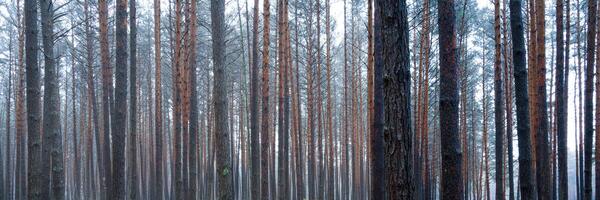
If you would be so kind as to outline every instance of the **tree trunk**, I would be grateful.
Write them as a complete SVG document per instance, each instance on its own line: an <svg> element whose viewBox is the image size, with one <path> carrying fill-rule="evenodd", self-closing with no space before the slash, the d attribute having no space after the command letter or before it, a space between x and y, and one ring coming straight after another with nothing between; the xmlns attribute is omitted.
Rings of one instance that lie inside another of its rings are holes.
<svg viewBox="0 0 600 200"><path fill-rule="evenodd" d="M103 133L102 159L103 166L103 170L101 173L102 179L101 185L104 191L101 193L102 199L109 199L111 193L112 185L111 144L111 128L110 124L111 116L111 109L113 85L113 80L112 69L110 65L110 56L108 40L108 9L107 0L99 0L98 3L99 23L100 31L99 35L100 39L100 48L102 71L102 93Z"/></svg>
<svg viewBox="0 0 600 200"><path fill-rule="evenodd" d="M503 140L505 131L504 126L505 120L503 90L502 70L501 63L501 48L500 17L500 0L494 0L494 13L495 51L494 74L494 116L496 136L495 137L496 175L496 199L503 200L505 196L505 187L503 178L504 174L503 170Z"/></svg>
<svg viewBox="0 0 600 200"><path fill-rule="evenodd" d="M584 200L592 200L592 192L592 143L594 131L593 122L593 96L594 90L593 86L594 72L595 45L596 27L596 21L597 1L590 1L588 4L588 14L587 23L588 27L587 36L587 40L585 77L585 96L584 105L585 115L584 122L585 126L584 145L584 185Z"/></svg>
<svg viewBox="0 0 600 200"><path fill-rule="evenodd" d="M288 170L289 172L288 163L288 140L289 136L287 119L286 118L286 114L288 111L286 105L289 97L288 84L288 75L289 63L288 50L289 48L287 38L289 38L287 12L287 8L288 4L287 0L279 0L278 3L279 11L278 16L279 24L278 36L279 48L278 54L279 66L279 91L278 120L279 124L278 128L279 148L279 158L278 171L279 175L278 182L278 199L284 200L288 198Z"/></svg>
<svg viewBox="0 0 600 200"><path fill-rule="evenodd" d="M54 9L52 0L40 0L40 9L42 30L44 66L44 79L43 124L42 155L42 162L46 170L41 177L46 189L42 189L42 196L51 197L54 199L64 199L64 178L63 161L60 120L60 102L58 80L58 67L55 63L54 52L54 33L53 29L54 19ZM48 187L50 185L53 187Z"/></svg>
<svg viewBox="0 0 600 200"><path fill-rule="evenodd" d="M163 174L163 142L162 101L162 91L161 76L162 72L161 63L161 44L160 21L161 10L160 9L160 0L154 0L154 30L155 76L155 145L155 164L154 162L155 170L154 191L155 197L160 199L164 198L163 189L163 178L165 177Z"/></svg>
<svg viewBox="0 0 600 200"><path fill-rule="evenodd" d="M125 181L126 177L125 170L125 141L126 125L125 121L127 117L126 115L127 109L127 26L127 0L118 0L116 3L115 21L116 19L115 40L116 44L115 51L115 66L116 70L115 75L115 103L114 118L112 121L114 128L112 138L114 138L112 152L113 156L112 169L113 171L112 176L113 183L112 181L111 199L126 199L126 185Z"/></svg>
<svg viewBox="0 0 600 200"><path fill-rule="evenodd" d="M533 176L533 166L531 148L531 139L529 123L529 114L528 83L527 71L525 67L526 63L524 36L521 7L521 0L510 0L510 20L513 46L512 55L514 62L514 71L516 104L517 122L517 128L519 155L519 182L522 199L535 199L536 195L535 188L536 188Z"/></svg>
<svg viewBox="0 0 600 200"><path fill-rule="evenodd" d="M327 165L327 199L334 199L335 186L334 165L335 160L333 148L334 144L333 137L333 113L331 80L332 79L331 68L331 29L330 0L326 0L326 65L327 87L327 126L327 134L328 146L327 150L328 154ZM372 67L372 54L368 54L371 59L371 69ZM369 5L372 5L372 1L370 1ZM371 80L371 86L371 90L373 84ZM371 38L369 41L373 40ZM292 57L287 57L290 59Z"/></svg>
<svg viewBox="0 0 600 200"><path fill-rule="evenodd" d="M136 38L137 34L136 15L136 0L129 0L129 39L129 49L130 53L129 58L129 97L129 121L128 156L127 155L128 161L128 183L129 199L137 199L139 195L138 187L137 154L137 134L136 127L137 119L136 115L137 111L137 89L136 85L137 73L136 75L137 65L137 53Z"/></svg>
<svg viewBox="0 0 600 200"><path fill-rule="evenodd" d="M28 199L36 200L45 198L42 193L43 188L48 184L41 179L44 172L42 160L41 127L41 121L40 104L41 98L40 94L41 90L40 79L40 68L38 64L38 29L37 25L38 5L35 1L24 1L24 8L25 12L24 15L25 25L24 29L25 35L25 48L26 59L25 57L27 89L26 87L27 99L27 147L28 151L27 174L27 186L28 184L27 195Z"/></svg>
<svg viewBox="0 0 600 200"><path fill-rule="evenodd" d="M216 161L217 177L217 199L224 200L233 199L232 195L233 191L232 179L231 154L229 146L230 142L230 134L227 127L227 97L226 84L227 82L225 74L226 68L225 57L226 53L225 44L225 4L224 0L211 0L211 12L213 49L214 77L214 87L213 92L214 102L215 138L216 152L218 152L218 157Z"/></svg>
<svg viewBox="0 0 600 200"><path fill-rule="evenodd" d="M536 154L535 158L536 173L538 196L541 199L550 199L551 191L550 193L551 176L548 146L548 130L547 110L546 91L545 76L546 72L545 61L545 29L544 31L545 23L544 1L540 0L536 0L535 5L536 25L536 37L531 39L535 39L536 47L536 63L534 66L532 80L536 82L536 83L531 92L536 97L533 102L536 110L533 119L537 125L536 130L535 152Z"/></svg>
<svg viewBox="0 0 600 200"><path fill-rule="evenodd" d="M251 76L251 88L250 115L251 155L252 155L251 166L252 175L251 181L252 199L259 199L261 197L261 190L260 161L261 159L259 139L259 133L258 126L259 122L258 99L258 91L260 86L258 80L258 75L259 71L258 66L258 29L258 17L259 19L258 10L258 0L254 0L253 17L252 51Z"/></svg>
<svg viewBox="0 0 600 200"><path fill-rule="evenodd" d="M188 72L190 93L189 134L190 141L185 141L190 143L189 148L189 177L190 175L189 182L188 198L192 199L196 199L197 177L197 158L196 149L198 149L197 145L198 121L198 103L196 67L196 43L197 27L196 23L197 17L196 18L197 2L194 0L190 1L189 25L190 36L188 58Z"/></svg>
<svg viewBox="0 0 600 200"><path fill-rule="evenodd" d="M441 196L445 199L461 199L463 195L461 169L461 161L462 155L460 151L460 147L458 127L458 81L457 77L458 71L458 65L456 61L456 38L454 24L455 19L454 8L454 0L438 1L438 21L440 28L440 97L439 108L440 106L440 130L446 130L441 132L442 161Z"/></svg>
<svg viewBox="0 0 600 200"><path fill-rule="evenodd" d="M373 149L373 169L372 180L376 180L373 185L372 191L374 199L384 198L395 199L411 199L415 197L412 173L412 145L410 121L410 80L409 63L407 6L405 1L390 1L376 0L375 5L375 38L374 92L375 110L371 148L385 147L382 149ZM380 169L385 165L385 170Z"/></svg>
<svg viewBox="0 0 600 200"><path fill-rule="evenodd" d="M565 78L565 74L568 69L564 67L567 63L565 60L565 54L567 58L569 55L564 53L563 26L564 26L563 19L563 0L556 0L556 31L557 29L556 42L557 46L556 51L556 89L555 93L556 107L556 117L558 152L558 178L559 182L558 186L560 199L568 199L568 194L567 175L568 177L566 157L567 155L566 148L566 136L567 132L566 115L566 92L564 91L568 82Z"/></svg>

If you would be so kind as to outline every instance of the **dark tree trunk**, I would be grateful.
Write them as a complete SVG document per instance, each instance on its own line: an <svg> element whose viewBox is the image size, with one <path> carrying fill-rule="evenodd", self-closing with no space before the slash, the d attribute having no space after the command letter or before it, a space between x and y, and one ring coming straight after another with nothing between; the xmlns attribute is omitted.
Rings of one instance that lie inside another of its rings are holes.
<svg viewBox="0 0 600 200"><path fill-rule="evenodd" d="M155 162L154 164L155 168L154 191L155 197L160 199L164 198L163 189L163 177L165 177L163 174L163 142L162 101L162 93L161 76L162 72L161 63L161 50L160 17L161 13L160 8L160 0L154 0L154 36L155 66L155 135Z"/></svg>
<svg viewBox="0 0 600 200"><path fill-rule="evenodd" d="M584 174L583 173L584 181L584 200L592 200L592 146L594 130L593 119L593 96L594 90L593 86L594 78L595 45L596 27L596 23L597 1L588 1L588 14L587 23L588 27L587 35L586 64L585 73L584 110L585 114L584 121Z"/></svg>
<svg viewBox="0 0 600 200"><path fill-rule="evenodd" d="M189 130L190 146L189 161L189 170L190 174L189 183L188 198L192 199L196 199L197 177L197 148L198 118L198 100L196 68L196 36L197 32L196 21L196 1L192 0L190 3L190 11L189 15L190 23L190 32L189 55L188 60L190 85L190 110L189 117L190 115Z"/></svg>
<svg viewBox="0 0 600 200"><path fill-rule="evenodd" d="M213 94L214 100L215 140L215 150L218 154L216 160L217 182L217 199L222 200L227 200L232 199L233 190L232 179L231 154L229 146L230 142L230 133L228 132L227 121L228 122L226 84L227 82L225 74L226 68L225 57L226 53L225 44L225 4L224 0L211 0L211 5L212 37L214 72L214 85Z"/></svg>
<svg viewBox="0 0 600 200"><path fill-rule="evenodd" d="M372 146L378 148L384 148L384 156L385 168L383 176L373 177L373 181L384 178L387 192L387 199L411 199L415 197L414 191L412 167L412 136L410 124L410 68L408 43L409 39L406 1L377 0L375 9L377 37L375 52L378 52L375 61L376 90L375 99L378 110L384 109L383 114L375 114L375 118L377 130L374 135L378 140L382 139L377 133L383 133L383 145L376 141ZM377 161L375 166L380 167ZM383 102L379 99L383 96Z"/></svg>
<svg viewBox="0 0 600 200"><path fill-rule="evenodd" d="M494 0L494 13L495 51L494 74L494 114L495 130L496 134L495 138L496 174L495 179L496 177L496 199L503 200L505 196L504 173L504 165L503 161L504 157L504 145L503 141L505 130L505 112L505 108L503 94L503 85L501 61L501 48L500 17L500 0Z"/></svg>
<svg viewBox="0 0 600 200"><path fill-rule="evenodd" d="M251 195L252 199L259 199L261 196L260 192L261 192L260 160L261 154L260 155L259 132L259 122L258 99L259 84L258 75L259 71L258 64L258 58L259 54L258 49L258 20L259 16L258 11L258 0L254 0L253 17L252 52L251 61L251 80L250 84L251 90L250 99L250 145L252 158L251 159L251 189L252 193Z"/></svg>
<svg viewBox="0 0 600 200"><path fill-rule="evenodd" d="M559 182L558 186L560 199L567 199L568 189L567 183L568 179L567 165L566 158L567 154L566 143L567 139L566 136L567 132L566 115L566 95L565 88L568 82L565 78L565 67L565 56L563 34L564 25L563 20L563 0L556 0L556 28L557 32L556 39L556 79L555 77L556 85L555 97L556 103L556 111L557 141L558 145L557 149L558 159L558 178Z"/></svg>
<svg viewBox="0 0 600 200"><path fill-rule="evenodd" d="M454 0L438 0L438 20L440 32L440 37L439 41L440 45L440 100L439 104L440 112L440 130L445 130L441 132L442 169L441 180L441 197L445 199L461 199L463 195L461 168L461 161L462 155L460 151L460 147L458 127L458 65L456 61L456 37L454 23L455 23L454 4Z"/></svg>
<svg viewBox="0 0 600 200"><path fill-rule="evenodd" d="M65 180L63 162L63 149L60 117L61 113L60 111L59 74L58 65L55 65L54 44L54 3L50 0L41 0L40 3L44 58L44 93L43 116L44 124L43 128L44 132L43 147L43 160L49 160L46 164L51 165L51 168L47 168L46 174L51 176L51 189L51 193L47 196L57 200L65 198L64 189L64 182Z"/></svg>
<svg viewBox="0 0 600 200"><path fill-rule="evenodd" d="M130 53L129 58L129 90L130 94L129 103L129 121L128 156L128 174L129 172L128 181L129 198L134 200L139 198L138 184L137 151L137 133L136 129L137 115L137 84L136 80L137 75L136 72L137 68L136 39L137 30L136 19L136 0L129 0L129 24L130 38L129 49Z"/></svg>
<svg viewBox="0 0 600 200"><path fill-rule="evenodd" d="M370 173L371 180L377 180L372 182L370 191L372 199L387 199L387 190L386 186L387 182L385 153L384 124L384 106L383 81L384 69L383 54L382 52L383 48L382 27L383 19L380 11L382 6L380 1L376 0L374 4L374 25L373 29L374 35L374 47L373 94L373 119L371 131L371 139L370 143L371 149L371 163L372 169Z"/></svg>
<svg viewBox="0 0 600 200"><path fill-rule="evenodd" d="M114 128L112 136L113 140L112 151L113 156L112 171L111 199L118 200L126 198L126 185L125 181L126 177L125 170L125 141L126 125L125 121L127 117L126 114L127 110L127 25L127 0L116 0L115 25L116 25L115 34L115 43L116 41L115 54L116 59L115 62L115 103L114 118L112 122Z"/></svg>
<svg viewBox="0 0 600 200"><path fill-rule="evenodd" d="M525 44L522 14L522 4L521 0L510 0L510 20L513 46L512 51L512 55L514 63L514 71L516 104L517 124L518 145L519 153L519 176L520 194L522 199L535 199L536 195L535 188L536 188L533 175L532 147L529 123L529 115L528 80L526 67Z"/></svg>
<svg viewBox="0 0 600 200"><path fill-rule="evenodd" d="M25 12L24 15L25 25L24 29L25 35L25 55L26 74L27 120L27 147L28 151L27 174L27 186L28 184L27 195L27 199L37 200L45 198L42 194L42 190L47 184L41 180L43 173L41 143L41 121L40 104L41 98L40 94L41 90L40 79L40 68L38 64L38 29L37 25L38 17L38 5L36 1L24 1L24 8Z"/></svg>

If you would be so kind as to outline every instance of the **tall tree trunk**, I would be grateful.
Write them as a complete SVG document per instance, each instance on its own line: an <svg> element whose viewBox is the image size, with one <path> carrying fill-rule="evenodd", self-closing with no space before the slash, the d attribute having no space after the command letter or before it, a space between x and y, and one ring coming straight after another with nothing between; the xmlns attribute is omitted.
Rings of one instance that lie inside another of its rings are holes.
<svg viewBox="0 0 600 200"><path fill-rule="evenodd" d="M522 199L535 199L536 195L535 188L536 188L533 175L532 147L529 123L529 114L528 83L527 71L525 67L526 63L524 31L523 28L521 0L510 0L510 20L513 46L512 51L512 56L514 63L514 69L513 73L515 81L516 111L517 115L517 127L519 158L519 182Z"/></svg>
<svg viewBox="0 0 600 200"><path fill-rule="evenodd" d="M155 164L154 162L155 169L154 192L156 198L164 198L163 189L163 178L166 177L163 173L163 141L162 98L162 91L161 76L162 72L161 63L161 44L160 21L161 10L160 9L160 0L154 0L154 39L155 83L155 148Z"/></svg>
<svg viewBox="0 0 600 200"><path fill-rule="evenodd" d="M536 132L535 151L536 173L538 196L541 199L550 199L551 190L551 176L548 146L548 130L547 109L545 75L546 75L545 58L545 28L545 12L544 1L540 0L535 0L536 30L536 34L535 38L536 48L536 62L532 79L536 83L531 92L536 98L533 102L536 109L533 119L537 123Z"/></svg>
<svg viewBox="0 0 600 200"><path fill-rule="evenodd" d="M509 34L508 36L507 1L503 0L502 19L502 29L504 37L503 38L503 57L504 61L503 65L504 69L504 78L505 98L506 102L505 106L506 110L506 142L507 150L506 150L508 159L506 164L508 169L508 178L509 200L514 200L514 175L513 171L514 167L513 150L513 109L513 93L512 95L513 81L512 76L509 75L512 73L512 57L510 57L509 52L511 48L511 45L508 41Z"/></svg>
<svg viewBox="0 0 600 200"><path fill-rule="evenodd" d="M567 179L568 174L566 158L567 154L566 143L567 126L566 121L566 108L568 104L566 104L566 92L564 91L569 82L565 77L565 73L569 69L564 67L567 63L565 61L565 56L568 57L569 55L565 53L563 35L563 25L564 27L563 18L564 17L563 10L563 0L556 0L556 31L557 29L556 42L557 46L556 51L556 89L555 93L556 107L556 117L558 152L558 176L559 182L558 186L560 199L567 199L568 190ZM566 15L569 15L568 11Z"/></svg>
<svg viewBox="0 0 600 200"><path fill-rule="evenodd" d="M182 0L175 0L175 34L172 39L174 44L172 47L173 57L171 69L172 71L172 83L173 90L172 97L174 102L173 117L173 152L172 156L174 168L173 167L174 179L173 181L174 185L173 194L176 199L184 199L184 195L183 170L182 162L184 158L182 154L182 119L181 115L182 111L182 98L181 83L183 78L181 73L182 51L182 20L181 11L182 13Z"/></svg>
<svg viewBox="0 0 600 200"><path fill-rule="evenodd" d="M505 130L505 117L505 111L503 93L503 85L501 61L501 50L500 15L500 0L494 0L494 19L495 45L494 80L494 114L495 130L496 134L495 138L496 174L496 194L495 198L501 200L505 198L504 172L503 161L504 145L503 141Z"/></svg>
<svg viewBox="0 0 600 200"><path fill-rule="evenodd" d="M12 38L9 42L9 61L8 80L6 100L6 126L5 128L6 132L5 141L6 143L4 147L6 147L5 151L6 152L2 153L3 149L1 147L0 150L0 164L0 181L3 183L0 183L0 198L10 199L12 197L8 195L8 191L12 190L12 180L9 175L11 173L10 169L11 163L10 145L11 137L11 111L11 106L12 84L13 65L12 50ZM6 163L2 163L4 160L2 155L5 155L6 159ZM6 170L6 175L5 172L5 168Z"/></svg>
<svg viewBox="0 0 600 200"><path fill-rule="evenodd" d="M197 177L197 157L196 150L198 149L197 145L198 121L198 103L196 67L196 53L197 17L196 18L197 2L194 0L190 1L189 25L190 38L189 42L188 63L188 72L190 93L189 126L189 135L190 141L185 141L190 143L189 148L190 148L189 152L189 183L188 198L192 199L196 199Z"/></svg>
<svg viewBox="0 0 600 200"><path fill-rule="evenodd" d="M288 141L289 135L288 122L286 118L286 113L288 113L287 107L286 105L289 99L288 82L288 68L289 70L288 53L289 47L287 38L289 38L287 13L288 1L286 0L278 0L279 11L278 16L279 24L278 22L279 29L278 33L279 51L279 94L278 117L279 125L278 129L279 147L280 147L279 154L279 161L278 195L278 199L284 200L289 198L288 195L288 170L289 172L288 163Z"/></svg>
<svg viewBox="0 0 600 200"><path fill-rule="evenodd" d="M41 98L40 94L41 90L40 79L40 68L38 64L38 30L37 23L38 7L36 1L24 1L24 8L25 12L24 15L25 25L24 29L25 35L25 55L26 74L27 112L27 147L28 151L27 174L27 199L36 200L46 198L41 194L45 184L41 178L43 174L42 152L42 148L41 130L40 104Z"/></svg>
<svg viewBox="0 0 600 200"><path fill-rule="evenodd" d="M118 0L116 3L116 10L115 15L116 19L115 40L116 45L115 50L115 69L115 103L114 118L112 121L114 128L112 136L113 140L112 152L113 156L112 169L113 171L112 176L113 183L112 181L111 199L126 199L126 185L125 181L126 177L125 170L125 141L126 125L125 121L127 117L126 115L127 109L127 26L127 0Z"/></svg>
<svg viewBox="0 0 600 200"><path fill-rule="evenodd" d="M269 143L270 130L269 127L270 116L269 107L269 40L270 10L269 1L265 0L263 6L263 17L264 21L263 26L263 43L262 66L262 107L261 140L261 178L262 176L261 185L261 199L268 199L269 197ZM259 6L255 3L255 7Z"/></svg>
<svg viewBox="0 0 600 200"><path fill-rule="evenodd" d="M258 126L259 122L258 99L259 82L258 77L259 70L258 65L258 25L258 20L259 16L258 11L258 0L254 0L253 17L252 51L251 74L251 87L250 116L250 134L251 140L250 142L252 159L251 160L251 166L252 174L251 178L252 196L251 194L252 199L259 199L261 197L261 190L260 161L261 159L259 139L259 133Z"/></svg>
<svg viewBox="0 0 600 200"><path fill-rule="evenodd" d="M80 177L80 159L80 152L78 146L77 127L76 120L77 122L76 111L76 103L75 99L76 95L75 72L75 50L74 46L71 46L71 86L72 104L71 102L72 110L72 132L73 158L74 162L73 163L73 181L76 188L73 192L75 193L74 198L79 198L79 189L81 184ZM87 0L84 3L84 9L87 15ZM65 113L67 113L67 102L65 98ZM65 130L67 130L67 120L65 114ZM71 37L71 42L74 44L75 37ZM88 68L88 80L90 72ZM66 87L65 88L65 93L68 93ZM89 95L91 87L88 90L88 95ZM65 145L68 150L68 146L65 142ZM88 36L88 32L86 32L86 37ZM87 26L85 31L88 31ZM87 47L87 40L86 42L86 49Z"/></svg>
<svg viewBox="0 0 600 200"><path fill-rule="evenodd" d="M214 101L215 138L216 152L218 152L218 157L216 161L216 167L218 176L217 181L218 185L217 195L217 199L222 200L233 199L232 195L233 191L232 178L231 154L229 146L230 142L230 134L227 127L227 107L226 84L227 82L225 74L226 69L225 58L226 53L225 44L225 4L224 0L211 0L211 12L213 49L214 77L214 86L213 93Z"/></svg>
<svg viewBox="0 0 600 200"><path fill-rule="evenodd" d="M456 61L456 39L454 23L455 22L454 5L454 0L442 0L438 2L438 21L440 28L440 97L439 108L440 106L440 130L446 130L441 132L442 163L441 194L442 198L447 199L461 199L463 195L461 169L461 161L462 155L460 151L460 147L458 127L458 81L457 77L458 71L458 65Z"/></svg>
<svg viewBox="0 0 600 200"><path fill-rule="evenodd" d="M584 122L585 126L584 144L584 175L583 173L584 181L584 200L589 200L593 199L592 196L592 145L594 131L593 122L593 96L594 90L593 86L594 72L595 45L596 27L596 23L597 1L590 1L588 4L588 12L587 23L588 27L587 36L586 56L585 81L585 92L584 109L585 115Z"/></svg>
<svg viewBox="0 0 600 200"><path fill-rule="evenodd" d="M26 174L25 167L26 169L25 158L25 141L26 121L25 114L26 116L25 103L25 67L24 63L25 39L25 29L24 31L25 20L21 17L23 12L20 8L20 0L17 0L17 8L19 8L17 12L18 34L18 71L16 95L15 110L16 115L15 118L15 132L16 160L14 172L14 194L11 186L7 192L8 197L14 197L18 199L26 198L25 194ZM12 172L11 167L9 164L7 171ZM6 148L9 148L8 144ZM12 183L12 180L9 185Z"/></svg>
<svg viewBox="0 0 600 200"><path fill-rule="evenodd" d="M375 54L374 77L374 102L375 111L371 147L379 149L373 149L373 165L372 180L376 180L371 191L374 199L382 198L399 199L411 199L415 197L412 173L412 145L410 121L410 80L409 63L407 6L405 1L390 1L376 0L375 5L375 43L374 50ZM384 147L383 151L379 148Z"/></svg>
<svg viewBox="0 0 600 200"><path fill-rule="evenodd" d="M103 133L102 160L103 166L103 170L101 173L101 184L103 192L101 193L102 199L109 199L111 193L112 185L111 144L111 114L110 116L111 110L113 83L112 69L110 65L110 56L108 40L108 9L107 0L99 0L98 3L99 23L100 31L99 35L100 39L100 48L102 71L102 93Z"/></svg>
<svg viewBox="0 0 600 200"><path fill-rule="evenodd" d="M327 150L328 154L327 165L327 199L334 199L335 186L334 165L335 160L333 148L334 144L333 136L333 117L332 92L331 81L332 77L331 70L331 29L330 0L326 0L326 66L327 88L327 134L328 146ZM371 51L369 55L372 70L372 47L369 47ZM373 85L372 80L370 80L370 84L371 91ZM372 1L370 1L369 5L372 5ZM370 95L370 99L372 102L372 98ZM372 9L370 11L369 13L372 13ZM372 19L370 19L371 23L372 24ZM370 31L372 29L371 25ZM371 38L369 41L373 40ZM288 57L290 59L292 58Z"/></svg>
<svg viewBox="0 0 600 200"><path fill-rule="evenodd" d="M136 39L137 35L136 14L136 0L129 0L129 41L129 49L130 53L129 58L129 109L129 121L128 156L127 155L128 161L128 183L129 199L137 199L139 195L138 186L137 150L137 120L136 114L137 112L137 76L136 72L137 68L137 53Z"/></svg>
<svg viewBox="0 0 600 200"><path fill-rule="evenodd" d="M47 197L51 197L54 199L64 199L64 178L61 129L60 124L60 104L58 74L58 67L55 63L54 50L54 33L53 29L54 23L54 6L52 0L40 0L40 9L42 30L44 65L44 79L43 124L42 155L42 162L46 171L41 176L43 182L47 189L42 189L42 196ZM48 187L50 185L53 187Z"/></svg>

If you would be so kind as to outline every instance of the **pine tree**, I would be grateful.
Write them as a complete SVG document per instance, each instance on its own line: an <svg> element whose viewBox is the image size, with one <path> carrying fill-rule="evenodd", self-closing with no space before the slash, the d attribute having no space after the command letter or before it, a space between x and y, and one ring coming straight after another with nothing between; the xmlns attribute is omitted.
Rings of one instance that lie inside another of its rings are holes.
<svg viewBox="0 0 600 200"><path fill-rule="evenodd" d="M525 67L526 61L523 24L521 11L522 7L521 0L510 0L510 19L512 39L513 48L512 49L512 55L514 63L514 69L513 73L515 82L515 88L517 123L517 129L519 153L519 178L520 194L522 199L534 199L536 196L535 188L536 188L533 175L532 147L530 131L528 88L528 75Z"/></svg>
<svg viewBox="0 0 600 200"><path fill-rule="evenodd" d="M462 186L461 163L462 154L459 150L458 118L458 80L457 75L458 69L458 65L456 61L456 38L454 25L455 21L454 4L454 0L444 0L438 2L438 16L446 16L439 18L440 40L439 38L440 50L440 100L439 104L440 110L440 129L444 130L441 134L442 162L442 171L441 196L445 199L461 199L463 194Z"/></svg>
<svg viewBox="0 0 600 200"><path fill-rule="evenodd" d="M230 142L230 133L228 132L227 121L228 117L227 110L227 97L225 83L227 83L225 74L226 68L225 57L226 53L225 48L225 4L224 0L211 0L211 5L212 37L214 72L214 85L213 93L215 129L215 143L216 147L215 151L220 153L216 160L217 184L217 199L222 200L232 199L233 187L231 176L233 168L231 166L231 154L229 146Z"/></svg>
<svg viewBox="0 0 600 200"><path fill-rule="evenodd" d="M163 178L165 177L163 173L163 140L162 99L162 93L161 76L162 72L161 63L161 44L160 21L161 10L160 9L160 0L154 0L154 37L155 81L155 148L155 172L154 187L155 197L160 198L164 198L163 191Z"/></svg>
<svg viewBox="0 0 600 200"><path fill-rule="evenodd" d="M496 136L495 136L496 174L496 199L504 200L505 195L504 191L505 187L503 179L504 172L503 171L503 152L504 154L503 145L504 132L505 120L504 122L505 109L502 86L503 86L501 59L501 47L500 18L500 0L494 0L494 15L495 49L494 72L494 116Z"/></svg>
<svg viewBox="0 0 600 200"><path fill-rule="evenodd" d="M24 14L25 50L26 82L27 124L27 148L28 152L27 173L27 199L37 200L45 198L42 194L44 186L49 184L43 182L41 178L43 174L42 151L41 129L40 128L41 124L40 101L41 101L40 68L38 64L38 29L37 25L38 5L35 1L24 1Z"/></svg>
<svg viewBox="0 0 600 200"><path fill-rule="evenodd" d="M259 84L258 75L258 50L258 16L259 18L258 9L258 0L254 0L253 17L252 49L252 58L250 74L251 73L250 109L250 133L251 137L250 142L252 159L251 160L251 166L252 174L251 179L252 195L252 199L259 199L261 196L261 191L260 161L261 159L259 139L259 132L258 127L259 122L258 99Z"/></svg>
<svg viewBox="0 0 600 200"><path fill-rule="evenodd" d="M137 114L137 76L136 72L137 68L137 41L136 6L136 0L129 0L129 51L130 51L129 58L129 105L129 119L128 156L128 183L129 199L137 199L139 195L138 186L137 149L138 142L137 141Z"/></svg>
<svg viewBox="0 0 600 200"><path fill-rule="evenodd" d="M116 3L115 21L116 19L115 40L116 45L115 50L115 103L114 117L112 121L113 127L112 138L114 139L112 143L112 155L113 153L112 172L111 199L126 199L126 185L125 181L126 177L125 170L125 142L126 124L125 124L127 108L127 35L127 0L118 0Z"/></svg>
<svg viewBox="0 0 600 200"><path fill-rule="evenodd" d="M104 192L100 194L107 199L112 192L112 171L111 138L112 133L111 124L111 114L113 111L112 107L113 101L113 73L110 64L110 56L108 40L108 9L107 0L99 0L98 3L100 38L100 48L102 71L102 91L103 95L102 99L103 127L103 145L102 149L103 161L102 183L101 184Z"/></svg>

